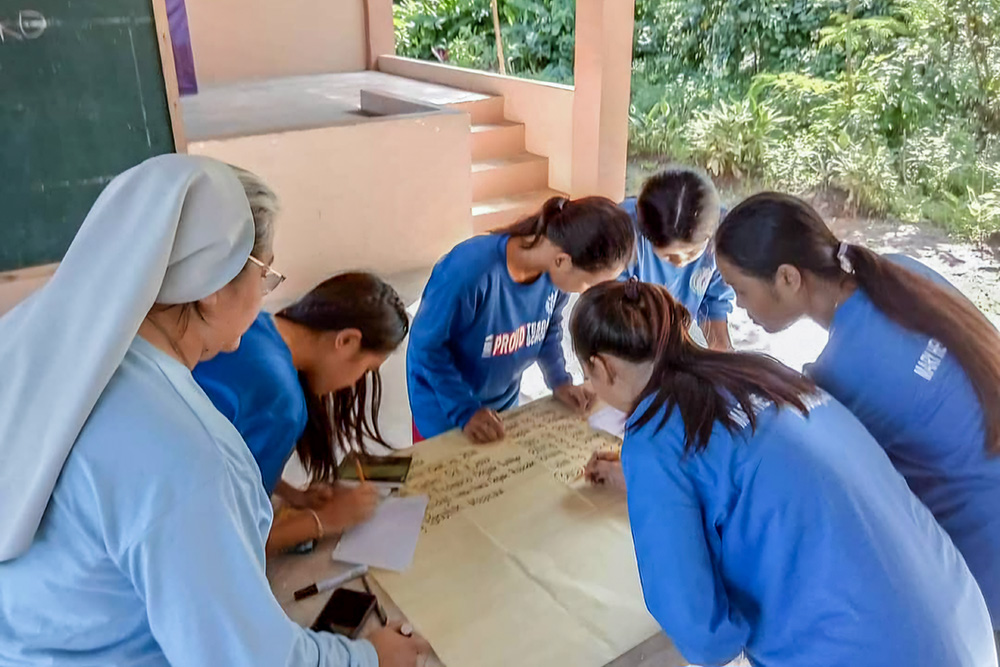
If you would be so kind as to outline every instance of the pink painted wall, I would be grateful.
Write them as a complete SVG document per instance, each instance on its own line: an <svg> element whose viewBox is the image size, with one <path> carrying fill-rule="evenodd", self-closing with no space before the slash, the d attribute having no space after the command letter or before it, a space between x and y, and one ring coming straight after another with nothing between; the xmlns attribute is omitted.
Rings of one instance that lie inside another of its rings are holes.
<svg viewBox="0 0 1000 667"><path fill-rule="evenodd" d="M634 0L576 0L575 93L573 116L573 151L575 169L572 189L573 195L591 194L605 196L617 201L624 197L626 175L634 13Z"/></svg>
<svg viewBox="0 0 1000 667"><path fill-rule="evenodd" d="M238 81L304 74L359 71L367 69L367 44L364 0L186 0L198 83L201 87Z"/></svg>
<svg viewBox="0 0 1000 667"><path fill-rule="evenodd" d="M386 274L430 266L445 252L472 233L468 204L471 194L468 117L458 112L441 111L368 120L352 125L190 143L189 152L213 157L257 172L278 193L282 207L275 244L276 268L287 274L288 280L273 298L273 302L287 302L331 274L350 269L368 269Z"/></svg>
<svg viewBox="0 0 1000 667"><path fill-rule="evenodd" d="M567 193L571 192L573 177L573 87L533 81L393 56L383 56L378 59L378 69L383 72L486 94L504 97L504 115L508 120L525 124L526 151L549 158L549 187Z"/></svg>

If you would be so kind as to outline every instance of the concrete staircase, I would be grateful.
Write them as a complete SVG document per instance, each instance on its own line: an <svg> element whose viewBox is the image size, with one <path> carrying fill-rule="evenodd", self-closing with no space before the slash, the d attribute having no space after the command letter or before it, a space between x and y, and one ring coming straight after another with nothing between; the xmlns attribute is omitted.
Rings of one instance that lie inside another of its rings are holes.
<svg viewBox="0 0 1000 667"><path fill-rule="evenodd" d="M548 188L548 159L525 151L525 129L523 124L510 122L504 118L504 103L502 97L490 97L484 99L448 105L449 107L467 112L471 118L472 190L472 211L473 227L476 232L489 231L512 223L538 209L548 198L562 194Z"/></svg>

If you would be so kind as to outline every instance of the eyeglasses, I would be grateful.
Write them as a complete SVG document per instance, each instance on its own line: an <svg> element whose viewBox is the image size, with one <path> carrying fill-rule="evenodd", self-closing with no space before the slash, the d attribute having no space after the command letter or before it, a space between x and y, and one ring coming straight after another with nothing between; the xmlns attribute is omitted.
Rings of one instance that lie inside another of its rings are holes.
<svg viewBox="0 0 1000 667"><path fill-rule="evenodd" d="M263 270L263 282L262 291L264 295L271 293L285 280L285 276L268 265L251 255L248 260Z"/></svg>

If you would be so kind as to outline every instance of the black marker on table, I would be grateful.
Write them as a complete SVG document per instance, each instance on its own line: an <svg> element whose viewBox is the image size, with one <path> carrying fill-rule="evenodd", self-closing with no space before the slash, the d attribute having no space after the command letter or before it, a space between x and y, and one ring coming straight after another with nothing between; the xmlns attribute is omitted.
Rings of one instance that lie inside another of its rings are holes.
<svg viewBox="0 0 1000 667"><path fill-rule="evenodd" d="M336 588L350 581L366 574L368 570L368 565L358 565L341 574L323 581L315 583L294 592L294 598L296 601L304 599L325 591Z"/></svg>

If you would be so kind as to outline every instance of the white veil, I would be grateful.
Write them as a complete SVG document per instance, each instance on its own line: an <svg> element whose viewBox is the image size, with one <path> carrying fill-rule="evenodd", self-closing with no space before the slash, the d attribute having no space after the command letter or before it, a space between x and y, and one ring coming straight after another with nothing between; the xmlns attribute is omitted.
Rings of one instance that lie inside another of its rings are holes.
<svg viewBox="0 0 1000 667"><path fill-rule="evenodd" d="M29 549L64 462L89 415L132 342L143 319L154 303L179 304L200 300L223 287L243 270L254 243L254 226L250 206L233 169L211 159L180 155L164 155L148 160L115 178L98 198L50 282L0 320L0 562L15 558Z"/></svg>

